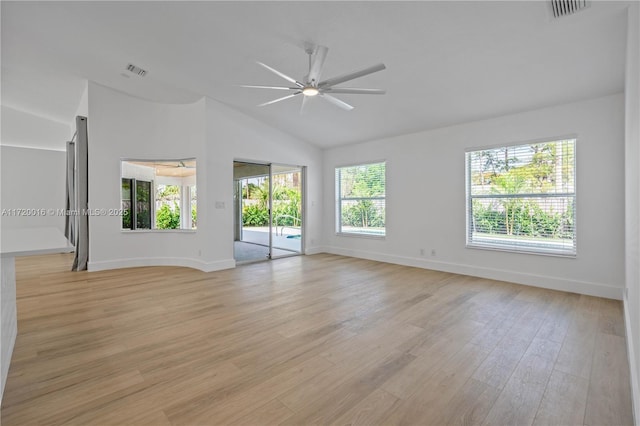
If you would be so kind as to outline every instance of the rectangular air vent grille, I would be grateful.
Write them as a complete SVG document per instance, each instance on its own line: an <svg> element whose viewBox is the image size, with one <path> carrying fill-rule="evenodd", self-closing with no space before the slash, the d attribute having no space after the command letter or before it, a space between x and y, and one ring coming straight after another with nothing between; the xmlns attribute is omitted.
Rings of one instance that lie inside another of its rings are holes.
<svg viewBox="0 0 640 426"><path fill-rule="evenodd" d="M147 71L143 69L132 64L128 64L127 66L127 70L141 77L144 77L147 73Z"/></svg>
<svg viewBox="0 0 640 426"><path fill-rule="evenodd" d="M570 15L575 13L588 7L590 2L587 0L551 0L551 6L554 18L558 18Z"/></svg>

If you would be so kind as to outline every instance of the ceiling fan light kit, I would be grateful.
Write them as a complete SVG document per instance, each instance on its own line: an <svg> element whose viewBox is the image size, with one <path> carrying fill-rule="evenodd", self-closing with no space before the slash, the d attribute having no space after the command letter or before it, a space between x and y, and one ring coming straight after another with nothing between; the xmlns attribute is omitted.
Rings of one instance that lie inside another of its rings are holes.
<svg viewBox="0 0 640 426"><path fill-rule="evenodd" d="M345 110L353 110L353 106L333 96L333 94L384 94L386 90L376 89L356 88L334 87L337 85L349 81L386 69L385 65L381 63L361 70L325 80L320 80L322 70L328 51L327 47L319 45L312 49L305 50L309 56L309 72L301 81L297 80L261 62L256 63L292 84L295 87L279 86L241 85L241 87L250 88L281 90L290 91L288 95L263 103L257 106L267 106L302 94L303 98L302 109L308 98L317 96Z"/></svg>
<svg viewBox="0 0 640 426"><path fill-rule="evenodd" d="M307 86L302 90L302 94L306 96L315 96L319 94L319 90L315 87L311 86Z"/></svg>

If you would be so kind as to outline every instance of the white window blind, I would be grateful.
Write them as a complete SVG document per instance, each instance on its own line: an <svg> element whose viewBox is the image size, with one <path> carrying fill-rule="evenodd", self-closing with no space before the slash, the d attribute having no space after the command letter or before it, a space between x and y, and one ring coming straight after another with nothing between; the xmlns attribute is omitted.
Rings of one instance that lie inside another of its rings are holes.
<svg viewBox="0 0 640 426"><path fill-rule="evenodd" d="M472 151L466 152L467 180L467 246L472 247L555 255L576 256L575 138L555 141L542 142Z"/></svg>
<svg viewBox="0 0 640 426"><path fill-rule="evenodd" d="M385 227L385 162L335 168L337 202L336 200L337 217L336 221L338 233L374 236L384 236L386 232Z"/></svg>

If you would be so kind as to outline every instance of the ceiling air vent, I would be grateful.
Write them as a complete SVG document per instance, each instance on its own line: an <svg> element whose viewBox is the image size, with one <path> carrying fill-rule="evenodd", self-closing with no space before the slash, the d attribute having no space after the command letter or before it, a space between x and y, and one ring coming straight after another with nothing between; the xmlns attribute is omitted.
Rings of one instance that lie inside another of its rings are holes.
<svg viewBox="0 0 640 426"><path fill-rule="evenodd" d="M586 8L590 6L590 1L586 0L551 0L550 2L552 11L554 18L559 18L565 16L571 15Z"/></svg>
<svg viewBox="0 0 640 426"><path fill-rule="evenodd" d="M144 77L147 73L147 71L139 67L132 64L128 64L126 69L130 72L137 75L141 77Z"/></svg>

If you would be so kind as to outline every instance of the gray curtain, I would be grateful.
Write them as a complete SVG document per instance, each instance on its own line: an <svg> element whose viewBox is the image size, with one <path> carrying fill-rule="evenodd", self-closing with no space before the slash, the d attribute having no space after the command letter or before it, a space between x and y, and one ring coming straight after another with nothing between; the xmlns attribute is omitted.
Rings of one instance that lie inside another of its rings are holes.
<svg viewBox="0 0 640 426"><path fill-rule="evenodd" d="M67 142L66 153L66 194L65 207L66 211L73 213L76 209L75 196L75 143L72 141ZM71 244L75 244L76 215L67 213L65 220L65 236Z"/></svg>
<svg viewBox="0 0 640 426"><path fill-rule="evenodd" d="M88 150L87 117L76 116L76 127L77 137L75 145L75 156L76 160L75 181L76 204L77 214L75 242L75 255L72 270L77 271L86 270L89 256L89 226L88 203Z"/></svg>

